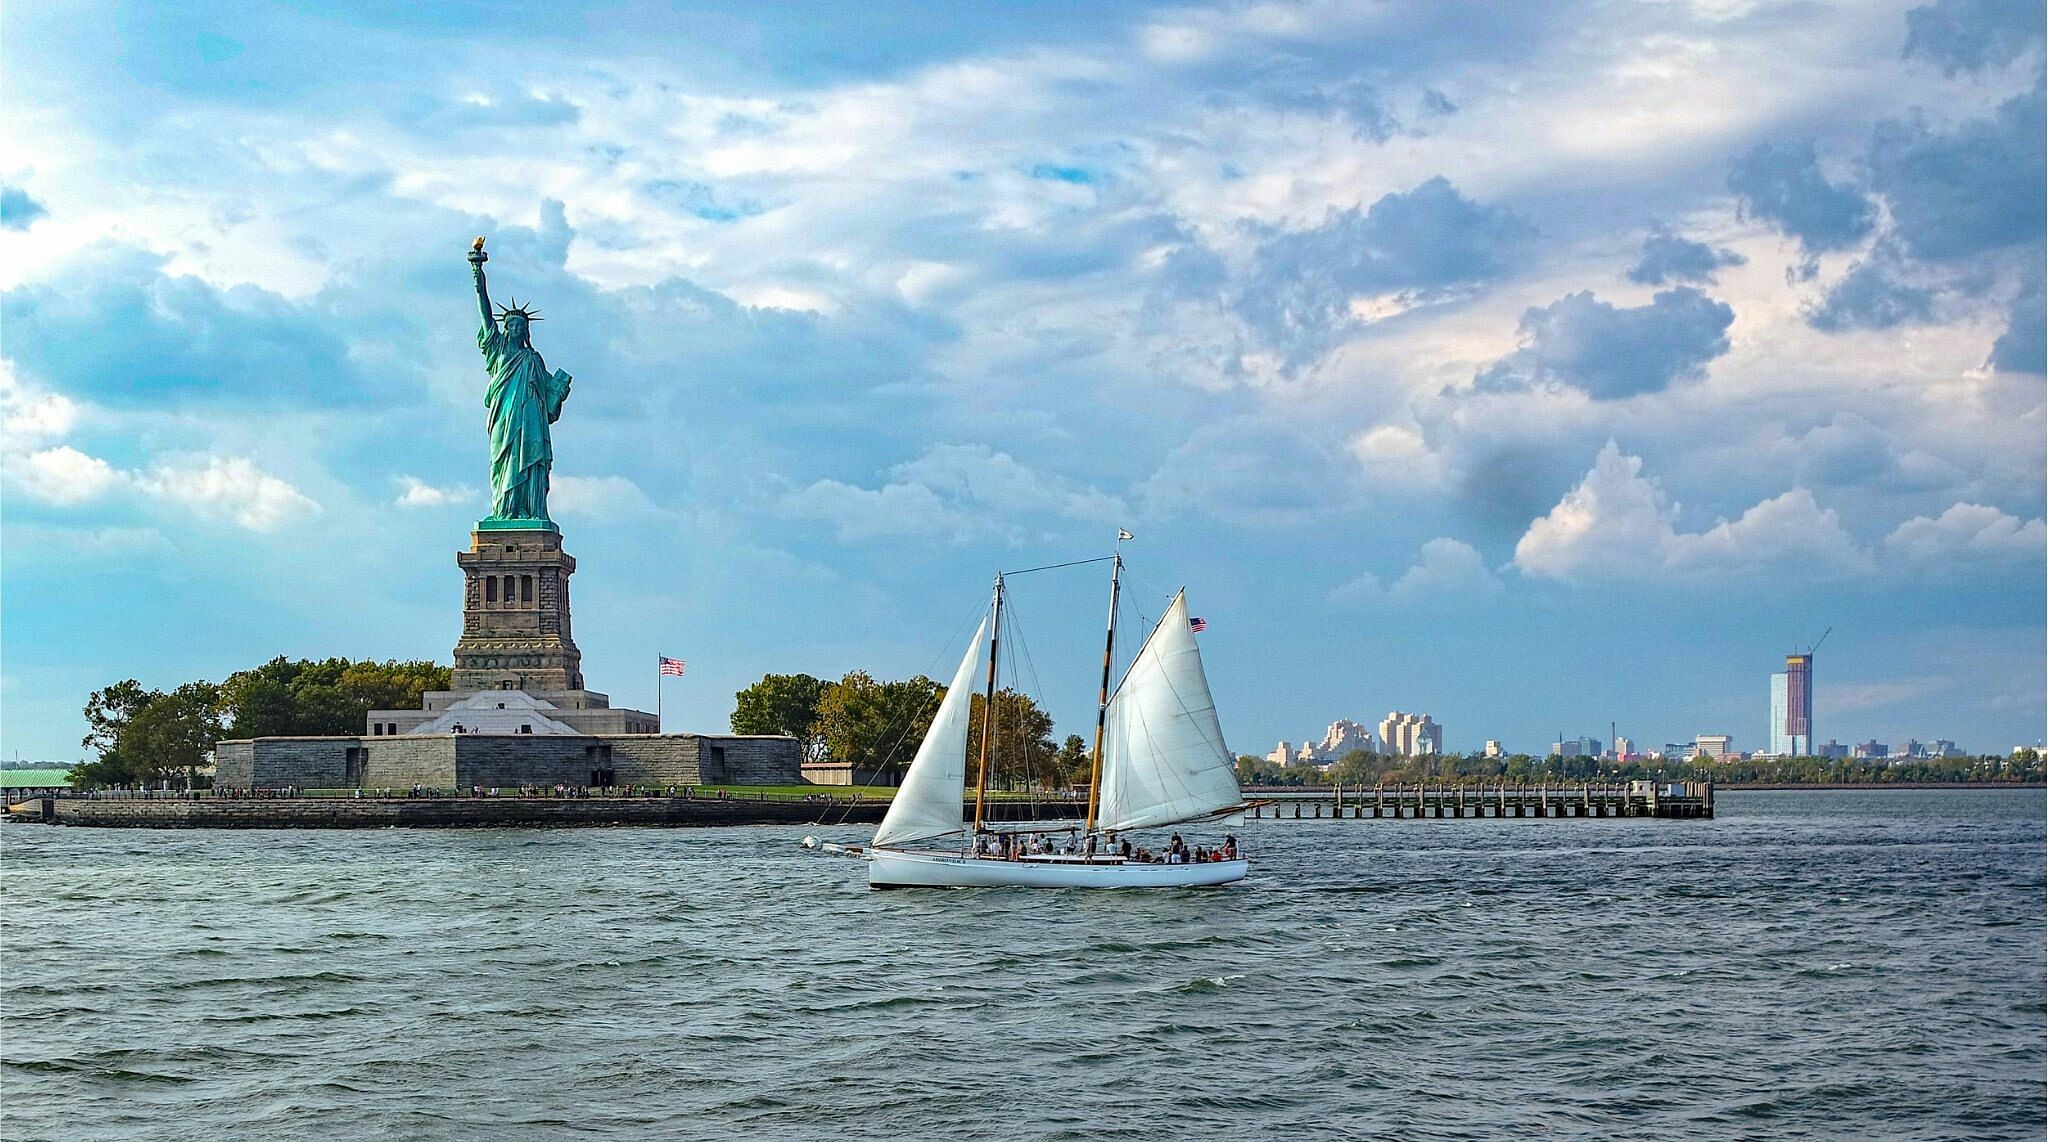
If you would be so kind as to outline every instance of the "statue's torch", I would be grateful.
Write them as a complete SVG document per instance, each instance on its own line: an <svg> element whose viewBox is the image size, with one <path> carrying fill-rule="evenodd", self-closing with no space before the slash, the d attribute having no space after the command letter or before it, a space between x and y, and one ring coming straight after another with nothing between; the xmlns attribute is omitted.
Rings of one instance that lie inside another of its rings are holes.
<svg viewBox="0 0 2048 1142"><path fill-rule="evenodd" d="M484 249L485 239L482 235L474 239L472 247L466 258L474 266L480 266L489 259Z"/></svg>

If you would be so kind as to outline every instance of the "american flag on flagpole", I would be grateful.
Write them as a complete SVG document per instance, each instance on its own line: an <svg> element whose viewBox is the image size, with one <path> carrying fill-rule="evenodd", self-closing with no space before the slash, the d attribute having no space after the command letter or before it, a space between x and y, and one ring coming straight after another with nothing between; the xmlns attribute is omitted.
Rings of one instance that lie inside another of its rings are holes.
<svg viewBox="0 0 2048 1142"><path fill-rule="evenodd" d="M664 656L659 656L659 675L664 676L684 677L685 673L685 660Z"/></svg>
<svg viewBox="0 0 2048 1142"><path fill-rule="evenodd" d="M1189 622L1190 630L1195 633L1199 633L1205 631L1208 625L1205 618L1200 617L1190 617Z"/></svg>

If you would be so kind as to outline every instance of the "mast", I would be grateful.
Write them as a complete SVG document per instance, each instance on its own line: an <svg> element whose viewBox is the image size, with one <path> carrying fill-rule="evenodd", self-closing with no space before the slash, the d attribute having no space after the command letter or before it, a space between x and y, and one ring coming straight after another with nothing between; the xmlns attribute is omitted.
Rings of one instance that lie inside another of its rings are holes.
<svg viewBox="0 0 2048 1142"><path fill-rule="evenodd" d="M1003 578L999 572L995 580L983 722L980 743L973 824L973 832L977 834L982 830L989 768L989 756L995 712L996 683L1001 614L1003 595Z"/></svg>
<svg viewBox="0 0 2048 1142"><path fill-rule="evenodd" d="M1086 831L1093 832L1097 822L1101 784L1106 715L1110 693L1116 620L1120 582L1121 558L1120 544L1113 563L1108 619L1095 734L1091 779L1085 826Z"/></svg>

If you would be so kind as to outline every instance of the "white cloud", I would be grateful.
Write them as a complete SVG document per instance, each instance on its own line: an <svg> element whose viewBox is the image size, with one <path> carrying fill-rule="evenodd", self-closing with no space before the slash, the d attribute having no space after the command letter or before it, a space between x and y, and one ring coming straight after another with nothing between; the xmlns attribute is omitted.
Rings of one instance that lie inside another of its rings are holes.
<svg viewBox="0 0 2048 1142"><path fill-rule="evenodd" d="M1355 436L1350 443L1351 451L1363 466L1369 486L1426 491L1440 490L1447 482L1447 467L1444 457L1431 449L1420 431L1406 425L1380 425Z"/></svg>
<svg viewBox="0 0 2048 1142"><path fill-rule="evenodd" d="M321 506L289 483L258 468L248 458L211 456L201 462L160 466L148 474L135 477L137 487L150 496L183 505L206 517L229 519L250 530L270 531L290 521L318 514Z"/></svg>
<svg viewBox="0 0 2048 1142"><path fill-rule="evenodd" d="M12 362L0 357L0 447L13 448L28 447L65 437L77 422L77 405L62 394L29 387L18 380Z"/></svg>
<svg viewBox="0 0 2048 1142"><path fill-rule="evenodd" d="M960 500L971 500L1004 511L1055 514L1064 517L1114 523L1126 512L1122 500L1092 488L1072 486L1059 478L1037 471L985 445L938 445L916 460L897 466L892 473L898 480L917 483Z"/></svg>
<svg viewBox="0 0 2048 1142"><path fill-rule="evenodd" d="M32 497L59 506L66 506L98 498L123 484L123 476L104 460L88 455L68 446L59 446L25 455L8 466L12 484Z"/></svg>
<svg viewBox="0 0 2048 1142"><path fill-rule="evenodd" d="M977 521L948 507L938 495L924 485L897 483L870 490L833 480L820 480L781 499L783 513L799 518L816 519L831 523L839 540L855 540L948 534L958 540L981 533Z"/></svg>
<svg viewBox="0 0 2048 1142"><path fill-rule="evenodd" d="M1582 482L1564 496L1551 512L1533 522L1517 545L1513 564L1526 574L1563 580L1736 576L1769 571L1805 577L1822 577L1869 570L1873 562L1841 525L1835 511L1821 507L1807 488L1798 487L1753 506L1732 522L1724 519L1702 533L1677 530L1678 509L1655 480L1642 475L1642 459L1625 454L1610 440Z"/></svg>
<svg viewBox="0 0 2048 1142"><path fill-rule="evenodd" d="M1985 504L1957 503L1935 518L1920 516L1903 522L1883 541L1887 550L1908 560L1921 561L2042 558L2048 546L2048 532L2042 519L2022 520Z"/></svg>
<svg viewBox="0 0 2048 1142"><path fill-rule="evenodd" d="M1033 469L985 445L936 445L919 458L891 468L888 483L871 490L835 480L821 480L783 496L779 507L787 515L830 522L841 540L944 534L958 540L994 534L1016 538L1019 517L1049 517L1106 523L1117 523L1127 512L1122 500L1091 487L1078 487L1050 474Z"/></svg>
<svg viewBox="0 0 2048 1142"><path fill-rule="evenodd" d="M589 477L556 475L550 479L549 510L607 519L615 519L660 511L639 486L627 478L616 476Z"/></svg>
<svg viewBox="0 0 2048 1142"><path fill-rule="evenodd" d="M1384 585L1377 576L1367 573L1331 591L1331 602L1354 605L1368 605L1384 603L1413 603L1432 598L1498 594L1502 589L1501 583L1486 567L1478 551L1463 541L1440 536L1423 544L1416 560L1391 586Z"/></svg>
<svg viewBox="0 0 2048 1142"><path fill-rule="evenodd" d="M396 477L402 489L393 502L395 506L429 508L471 501L478 495L476 489L463 485L444 487L434 486L408 474Z"/></svg>

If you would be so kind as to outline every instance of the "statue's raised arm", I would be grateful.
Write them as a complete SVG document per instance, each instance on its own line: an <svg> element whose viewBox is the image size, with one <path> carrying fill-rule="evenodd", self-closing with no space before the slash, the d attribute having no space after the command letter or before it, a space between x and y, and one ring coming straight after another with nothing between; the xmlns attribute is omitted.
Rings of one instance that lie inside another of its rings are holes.
<svg viewBox="0 0 2048 1142"><path fill-rule="evenodd" d="M486 240L482 235L474 239L472 248L467 257L471 264L484 326L496 330L496 321L489 298L483 264L489 259L483 248Z"/></svg>

